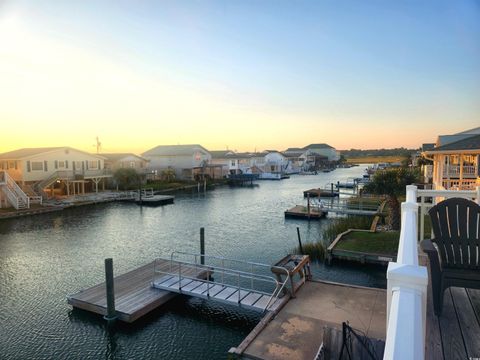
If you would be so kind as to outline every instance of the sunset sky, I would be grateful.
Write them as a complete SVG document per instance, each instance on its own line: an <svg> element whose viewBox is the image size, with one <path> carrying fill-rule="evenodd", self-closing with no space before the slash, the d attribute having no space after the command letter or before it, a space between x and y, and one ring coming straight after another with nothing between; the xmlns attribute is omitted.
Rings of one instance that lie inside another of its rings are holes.
<svg viewBox="0 0 480 360"><path fill-rule="evenodd" d="M225 1L0 1L0 152L29 147L67 145L94 153L95 136L99 136L104 152L129 151L140 153L156 145L199 143L211 150L228 148L246 151L304 146L310 143L326 142L337 148L419 147L422 142L434 142L436 135L453 133L480 126L480 1L436 1L332 1L231 0Z"/></svg>

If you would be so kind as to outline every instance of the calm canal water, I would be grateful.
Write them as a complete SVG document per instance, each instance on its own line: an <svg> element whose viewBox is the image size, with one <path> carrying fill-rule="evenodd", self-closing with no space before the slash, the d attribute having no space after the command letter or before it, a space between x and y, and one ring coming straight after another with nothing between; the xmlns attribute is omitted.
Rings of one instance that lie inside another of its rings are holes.
<svg viewBox="0 0 480 360"><path fill-rule="evenodd" d="M180 297L133 324L127 325L120 323L113 329L107 329L101 317L72 309L66 304L66 296L104 280L103 259L113 256L116 275L150 261L159 256L168 256L173 249L197 253L199 245L199 227L205 227L207 254L268 263L272 263L281 258L297 245L296 229L299 225L304 242L314 241L319 238L328 219L309 222L284 219L283 211L292 206L303 202L303 190L362 175L363 166L310 176L294 176L284 181L260 182L257 188L219 188L206 194L177 195L174 205L152 208L122 203L113 203L66 210L62 212L0 222L0 359L226 359L229 348L238 345L260 319L258 313L192 298ZM316 277L328 280L361 285L385 287L385 271L381 268L341 265L328 267L318 264L312 269Z"/></svg>

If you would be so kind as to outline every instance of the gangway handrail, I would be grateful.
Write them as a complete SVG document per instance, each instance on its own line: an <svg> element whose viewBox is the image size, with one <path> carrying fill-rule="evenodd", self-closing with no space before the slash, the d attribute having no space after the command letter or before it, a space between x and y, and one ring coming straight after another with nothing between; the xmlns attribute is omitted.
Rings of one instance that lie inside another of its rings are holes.
<svg viewBox="0 0 480 360"><path fill-rule="evenodd" d="M281 293L284 289L290 278L290 273L286 268L277 266L226 258L222 257L209 255L190 253L178 251L172 251L170 258L170 271L161 270L157 270L157 261L155 261L154 268L154 273L162 273L177 276L177 270L173 271L174 263L178 268L179 291L181 291L182 279L194 280L203 282L207 284L207 296L210 296L210 291L211 285L219 285L236 288L238 292L238 303L242 302L241 293L242 290L248 293L252 292L264 295L269 296L268 301L262 309L263 311L267 310L273 300L278 298ZM253 268L255 266L272 269L285 273L286 277L284 281L280 281L272 276L255 273ZM224 266L224 261L229 261L242 264L250 265L252 269L251 272L228 268ZM253 285L254 281L268 283L275 285L275 289L271 292L256 289ZM198 259L203 257L209 259L222 260L222 266L210 265L199 263ZM190 262L179 260L174 260L174 255L186 255L194 257L194 262ZM237 280L237 284L233 285L226 283L224 279L225 275L230 276L236 276ZM221 282L211 280L209 274L213 272L221 272ZM240 286L240 279L251 279L251 288ZM184 269L186 268L195 269L195 275L182 274L182 265ZM198 279L199 269L207 272L206 279Z"/></svg>
<svg viewBox="0 0 480 360"><path fill-rule="evenodd" d="M223 260L240 263L243 264L253 265L270 269L273 268L286 272L286 276L290 274L286 268L277 266L254 262L242 260L234 259L223 257L218 256L201 254L195 253L191 253L179 251L173 251L171 254L171 259L172 261L175 254L186 255L194 256L196 261L196 257L202 257L205 259L210 258L218 260Z"/></svg>
<svg viewBox="0 0 480 360"><path fill-rule="evenodd" d="M172 267L173 269L173 261L176 264L182 264L187 266L191 266L195 267L200 268L219 270L229 275L237 275L245 277L253 277L257 278L260 277L259 281L266 281L275 282L278 286L279 281L272 276L260 274L254 274L244 271L233 269L225 268L217 266L208 265L195 263L190 263L185 261L177 260L171 260L170 269L173 273Z"/></svg>

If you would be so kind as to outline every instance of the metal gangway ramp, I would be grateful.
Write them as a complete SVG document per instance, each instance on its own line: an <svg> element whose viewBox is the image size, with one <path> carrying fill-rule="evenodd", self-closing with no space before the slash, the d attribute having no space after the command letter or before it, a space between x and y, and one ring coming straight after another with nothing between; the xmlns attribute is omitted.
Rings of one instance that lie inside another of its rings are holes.
<svg viewBox="0 0 480 360"><path fill-rule="evenodd" d="M220 257L182 252L172 252L170 259L157 259L155 262L152 286L156 288L182 294L221 302L262 312L275 310L279 304L290 276L286 268L275 266ZM280 276L274 277L270 270L275 269L277 273L285 273L285 280Z"/></svg>

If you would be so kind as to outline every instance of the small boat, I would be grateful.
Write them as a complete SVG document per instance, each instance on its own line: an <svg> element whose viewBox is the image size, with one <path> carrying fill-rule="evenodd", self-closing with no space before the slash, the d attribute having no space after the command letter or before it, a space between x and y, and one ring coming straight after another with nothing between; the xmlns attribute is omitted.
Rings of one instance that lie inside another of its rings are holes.
<svg viewBox="0 0 480 360"><path fill-rule="evenodd" d="M142 196L141 198L137 197L135 201L138 205L157 206L161 205L172 204L174 203L174 196L168 195L152 195L148 196Z"/></svg>
<svg viewBox="0 0 480 360"><path fill-rule="evenodd" d="M342 188L352 189L356 187L357 185L358 184L354 181L349 181L347 180L346 182L342 182L338 181L336 185L335 185L337 189Z"/></svg>

